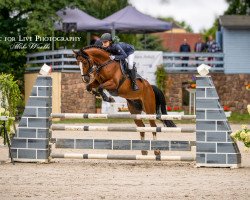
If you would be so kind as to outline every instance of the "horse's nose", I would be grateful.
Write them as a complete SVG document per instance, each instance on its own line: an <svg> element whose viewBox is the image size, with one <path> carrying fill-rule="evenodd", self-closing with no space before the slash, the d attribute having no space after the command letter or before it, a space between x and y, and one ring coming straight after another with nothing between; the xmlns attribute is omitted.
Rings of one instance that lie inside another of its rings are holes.
<svg viewBox="0 0 250 200"><path fill-rule="evenodd" d="M84 83L89 83L90 81L90 76L86 75L85 74L82 78Z"/></svg>

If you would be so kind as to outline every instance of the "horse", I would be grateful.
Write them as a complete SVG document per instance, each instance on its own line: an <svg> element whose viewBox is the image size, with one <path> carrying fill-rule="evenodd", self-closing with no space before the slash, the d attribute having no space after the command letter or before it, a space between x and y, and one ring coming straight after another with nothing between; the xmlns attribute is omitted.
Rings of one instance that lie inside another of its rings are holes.
<svg viewBox="0 0 250 200"><path fill-rule="evenodd" d="M102 96L103 100L110 102L114 102L112 97L107 97L103 90L104 89L108 91L111 95L116 96L124 97L127 101L128 108L131 114L141 114L143 110L147 114L167 114L165 97L163 93L160 89L155 86L150 85L148 81L144 79L137 79L136 82L140 90L135 91L131 90L131 82L127 75L123 74L121 67L119 62L110 59L110 53L106 51L103 47L97 46L88 46L77 51L73 51L80 69L83 81L87 84L86 88L89 92L93 91L96 95L96 90ZM176 127L173 121L169 120L161 120L165 126L170 127ZM137 126L142 127L146 127L142 120L138 119L133 120ZM155 120L149 120L150 126L152 127L156 127ZM140 132L141 140L145 140L145 132ZM156 133L157 132L153 132L153 140L157 140ZM142 151L142 154L147 154L147 151ZM160 153L155 151L156 155ZM91 82L91 76L93 77Z"/></svg>

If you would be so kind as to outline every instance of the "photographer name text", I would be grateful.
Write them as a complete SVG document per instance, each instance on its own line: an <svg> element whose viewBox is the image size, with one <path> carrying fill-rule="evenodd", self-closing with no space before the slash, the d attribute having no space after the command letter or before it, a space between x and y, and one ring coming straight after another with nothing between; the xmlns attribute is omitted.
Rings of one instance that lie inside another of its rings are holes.
<svg viewBox="0 0 250 200"><path fill-rule="evenodd" d="M48 37L36 35L33 37L20 36L16 37L0 37L0 41L11 42L10 47L10 49L28 49L26 48L33 49L50 49L51 43L54 42L74 42L81 41L81 37Z"/></svg>

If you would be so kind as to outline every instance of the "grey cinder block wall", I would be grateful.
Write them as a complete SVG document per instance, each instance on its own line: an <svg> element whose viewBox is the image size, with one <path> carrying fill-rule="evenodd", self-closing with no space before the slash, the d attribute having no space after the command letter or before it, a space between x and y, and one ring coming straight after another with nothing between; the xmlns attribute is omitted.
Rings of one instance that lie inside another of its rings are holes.
<svg viewBox="0 0 250 200"><path fill-rule="evenodd" d="M49 76L41 76L39 75L36 80L35 84L32 89L29 99L18 127L17 132L12 141L12 145L11 150L15 161L30 162L48 162L49 153L49 132L50 122L49 118L51 114L52 110L52 78Z"/></svg>
<svg viewBox="0 0 250 200"><path fill-rule="evenodd" d="M226 117L223 109L220 104L218 95L216 89L210 76L200 77L202 76L197 76L196 79L196 149L196 163L198 167L204 166L225 167L239 167L241 162L241 155L237 146L231 138L230 135L232 131Z"/></svg>
<svg viewBox="0 0 250 200"><path fill-rule="evenodd" d="M210 76L202 77L197 75L196 104L196 163L198 167L206 166L219 167L239 167L241 162L241 157L237 145L232 140L230 136L231 130L224 112L220 104L218 95L215 88L212 80ZM16 136L12 139L12 151L15 161L40 162L48 162L50 154L49 147L49 141L50 137L49 133L50 123L49 118L52 111L52 78L49 76L38 76L23 115L20 122Z"/></svg>

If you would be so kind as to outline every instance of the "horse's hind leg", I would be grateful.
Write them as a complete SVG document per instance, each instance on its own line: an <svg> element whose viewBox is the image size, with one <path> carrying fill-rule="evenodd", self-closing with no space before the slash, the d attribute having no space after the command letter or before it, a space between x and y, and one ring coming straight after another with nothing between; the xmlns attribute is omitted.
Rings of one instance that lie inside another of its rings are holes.
<svg viewBox="0 0 250 200"><path fill-rule="evenodd" d="M143 108L146 114L155 114L156 110L155 96L154 95L153 91L148 91L144 98L143 103ZM153 127L157 127L156 122L155 124L155 120L149 120L150 126ZM157 133L156 132L152 132L153 138L153 140L157 140L157 135L156 135ZM156 155L160 155L160 150L155 150L154 153ZM152 101L148 101L149 97L151 100Z"/></svg>
<svg viewBox="0 0 250 200"><path fill-rule="evenodd" d="M127 101L128 108L131 114L141 114L142 111L135 108L134 103L133 105L132 101L128 100ZM145 125L142 120L137 120L135 119L134 121L137 126L140 127L145 127ZM145 140L145 132L140 132L140 134L141 140ZM148 153L147 151L143 150L141 151L142 155L147 155Z"/></svg>

